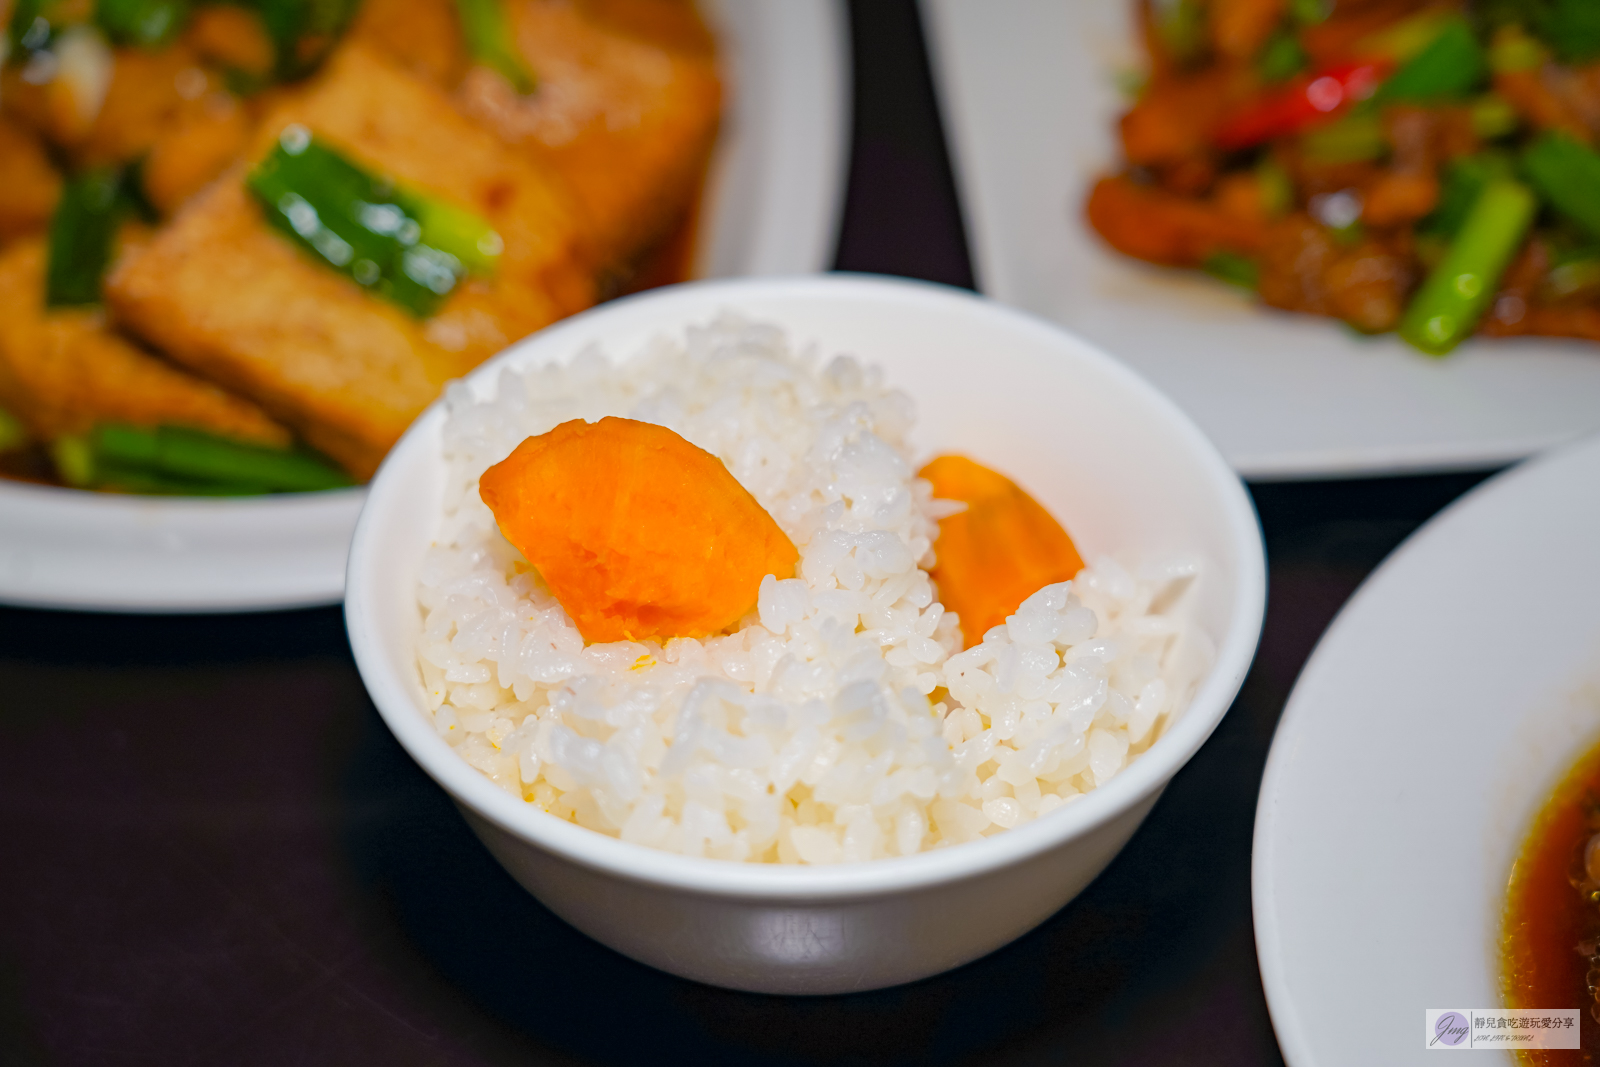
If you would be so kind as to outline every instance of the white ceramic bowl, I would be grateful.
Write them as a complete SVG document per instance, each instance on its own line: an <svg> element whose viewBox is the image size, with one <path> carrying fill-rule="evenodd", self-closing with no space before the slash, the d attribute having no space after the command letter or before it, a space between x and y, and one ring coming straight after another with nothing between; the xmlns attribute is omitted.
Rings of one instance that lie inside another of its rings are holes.
<svg viewBox="0 0 1600 1067"><path fill-rule="evenodd" d="M490 395L501 368L565 360L593 341L618 358L631 355L653 334L678 331L727 309L784 326L796 342L816 341L825 354L847 351L879 366L919 404L914 440L928 453L961 450L1013 475L1066 523L1086 557L1114 550L1198 549L1212 561L1200 620L1218 647L1216 663L1187 711L1146 754L1086 798L1029 824L984 840L908 857L826 867L749 865L675 855L616 840L553 817L501 791L459 758L428 720L413 647L421 624L414 591L418 562L438 527L443 473L439 442L445 412L436 404L411 427L374 479L349 558L345 614L358 667L379 711L408 752L452 795L481 840L520 883L568 922L620 952L666 971L713 984L762 992L831 993L890 986L943 971L994 950L1036 926L1077 894L1126 843L1170 779L1207 738L1237 693L1256 646L1264 604L1264 559L1258 524L1243 486L1206 439L1178 409L1124 366L1055 326L957 290L889 279L836 276L688 284L617 301L557 324L508 350L466 379L479 396Z"/></svg>
<svg viewBox="0 0 1600 1067"><path fill-rule="evenodd" d="M1510 872L1535 816L1573 764L1600 739L1600 441L1599 437L1536 458L1474 490L1415 533L1361 587L1324 634L1289 699L1268 760L1257 814L1253 855L1253 906L1265 993L1285 1060L1294 1067L1433 1061L1424 1036L1427 1009L1483 1010L1501 1005L1499 940ZM1479 1049L1483 1062L1510 1065L1510 1051ZM1573 1009L1574 1002L1529 1007Z"/></svg>

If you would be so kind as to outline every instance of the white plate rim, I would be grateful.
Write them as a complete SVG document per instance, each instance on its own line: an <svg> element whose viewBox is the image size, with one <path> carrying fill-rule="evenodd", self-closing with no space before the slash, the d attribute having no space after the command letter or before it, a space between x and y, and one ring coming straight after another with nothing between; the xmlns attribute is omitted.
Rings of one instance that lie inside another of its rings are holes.
<svg viewBox="0 0 1600 1067"><path fill-rule="evenodd" d="M1317 1045L1302 1020L1301 1007L1293 996L1280 913L1273 903L1279 897L1275 877L1281 864L1279 845L1290 831L1279 809L1283 796L1294 788L1293 761L1311 722L1329 712L1318 691L1337 669L1329 664L1345 654L1342 644L1355 638L1364 616L1393 599L1392 589L1405 587L1414 565L1435 555L1435 545L1473 527L1530 482L1570 468L1600 473L1600 434L1546 451L1472 488L1417 529L1367 576L1324 631L1300 672L1275 729L1260 788L1253 831L1251 883L1253 926L1264 992L1274 1030L1286 1062L1293 1067L1311 1067L1331 1062L1317 1053ZM1544 796L1552 782L1543 782L1528 790L1536 799ZM1492 941L1494 931L1482 932Z"/></svg>
<svg viewBox="0 0 1600 1067"><path fill-rule="evenodd" d="M1403 369L1404 382L1386 370L1368 381L1388 381L1402 391L1420 389L1436 436L1421 438L1409 435L1398 408L1377 404L1351 409L1337 441L1315 434L1299 439L1282 424L1312 423L1325 395L1300 405L1301 419L1256 418L1218 396L1227 391L1199 388L1170 362L1143 353L1146 342L1120 347L1113 338L1042 306L1038 294L1028 291L1048 256L1024 256L1007 242L1019 229L1015 176L1056 166L1040 148L1027 149L1024 159L997 160L979 146L995 143L1007 125L978 89L999 74L970 31L976 0L919 0L978 287L996 298L1051 317L1134 364L1177 400L1209 432L1242 477L1264 481L1431 473L1502 466L1600 429L1600 368L1599 352L1582 343L1529 339L1470 345L1438 367L1443 377L1421 369L1432 362L1405 351L1412 364L1395 358L1404 346L1390 338L1342 347L1356 360L1365 346ZM1484 370L1500 375L1497 360L1539 365L1537 374L1554 401L1569 393L1575 380L1594 402L1592 419L1574 403L1547 424L1537 419L1540 396L1519 397L1514 389L1495 392ZM1093 266L1120 285L1194 289L1193 273L1153 267L1098 249ZM1271 335L1261 332L1261 345L1320 343L1319 332L1338 333L1338 324L1253 307L1247 328L1254 337L1257 322L1270 322ZM1093 66L1097 80L1109 80L1113 62L1133 58L1132 42L1095 40L1061 41L1062 67ZM1051 4L1049 0L1010 0L1005 18L985 16L985 25L1007 34ZM1294 408L1298 397L1332 381L1338 370L1312 365L1324 380L1303 393L1284 383L1272 385L1259 408ZM1076 172L1059 194L1061 216L1074 215L1087 187ZM1225 327L1235 327L1240 300L1218 289L1202 298L1222 309ZM1131 0L1074 0L1071 10L1117 8L1124 23ZM1089 151L1098 169L1114 163L1108 152L1069 140L1063 147L1076 158ZM1048 232L1063 219L1026 217L1029 233ZM1460 413L1486 402L1499 405L1489 420ZM1228 383L1245 390L1259 387L1259 379ZM1029 93L1011 92L1024 110ZM1205 316L1194 321L1196 331L1208 330ZM1053 139L1046 128L1034 144ZM1471 396L1456 397L1464 383Z"/></svg>

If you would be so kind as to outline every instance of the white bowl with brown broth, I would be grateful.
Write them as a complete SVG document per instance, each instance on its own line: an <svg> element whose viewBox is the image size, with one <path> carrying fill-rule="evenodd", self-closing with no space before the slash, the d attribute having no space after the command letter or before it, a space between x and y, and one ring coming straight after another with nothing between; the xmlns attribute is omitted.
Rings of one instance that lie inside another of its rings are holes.
<svg viewBox="0 0 1600 1067"><path fill-rule="evenodd" d="M1600 556L1600 439L1591 439L1529 461L1472 491L1413 535L1359 589L1325 633L1300 676L1278 727L1262 784L1253 849L1253 900L1256 936L1267 1001L1285 1060L1296 1067L1364 1062L1430 1062L1425 1012L1444 1008L1462 1013L1505 1006L1501 940L1510 879L1536 817L1572 767L1600 741ZM1582 1009L1581 987L1561 1002L1524 1005L1534 1009ZM1503 1047L1488 1054L1513 1062Z"/></svg>

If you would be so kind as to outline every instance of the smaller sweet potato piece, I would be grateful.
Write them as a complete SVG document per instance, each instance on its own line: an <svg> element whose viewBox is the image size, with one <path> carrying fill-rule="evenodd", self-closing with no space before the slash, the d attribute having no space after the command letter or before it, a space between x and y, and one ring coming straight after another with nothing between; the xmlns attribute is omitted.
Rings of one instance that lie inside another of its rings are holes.
<svg viewBox="0 0 1600 1067"><path fill-rule="evenodd" d="M960 618L965 648L980 643L988 630L1003 623L1026 598L1046 586L1072 579L1085 565L1067 532L1049 512L1017 485L1000 474L960 455L943 455L929 462L918 475L932 483L935 498L965 502L968 509L940 521L940 533L935 545L937 561L930 574L938 588L943 605Z"/></svg>
<svg viewBox="0 0 1600 1067"><path fill-rule="evenodd" d="M799 552L773 519L718 459L662 426L609 416L595 424L575 419L528 440L480 477L480 493L507 539L535 566L588 642L706 636L731 627L754 608L764 576L792 577Z"/></svg>

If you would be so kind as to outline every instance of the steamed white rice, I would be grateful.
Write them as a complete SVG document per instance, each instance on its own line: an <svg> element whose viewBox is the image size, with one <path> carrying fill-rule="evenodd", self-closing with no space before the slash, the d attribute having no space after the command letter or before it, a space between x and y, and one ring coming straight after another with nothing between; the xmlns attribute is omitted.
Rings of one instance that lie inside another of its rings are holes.
<svg viewBox="0 0 1600 1067"><path fill-rule="evenodd" d="M423 565L417 593L425 620L418 659L434 725L467 762L515 797L596 831L648 846L729 860L822 864L907 854L991 835L1044 815L1106 782L1146 749L1186 704L1211 661L1211 645L1191 617L1200 566L1196 558L1096 559L1074 581L1044 588L970 650L962 652L957 618L942 609L930 578L938 518L952 509L914 476L911 399L881 383L879 371L843 355L820 367L814 352L794 353L780 329L725 316L673 338L658 338L620 366L591 349L566 366L502 373L494 401L479 403L460 385L449 391L444 446L449 472L442 528ZM763 580L757 609L726 637L585 645L569 618L519 552L505 541L478 495L478 476L525 439L571 419L618 415L665 425L723 460L802 552L797 578Z"/></svg>

